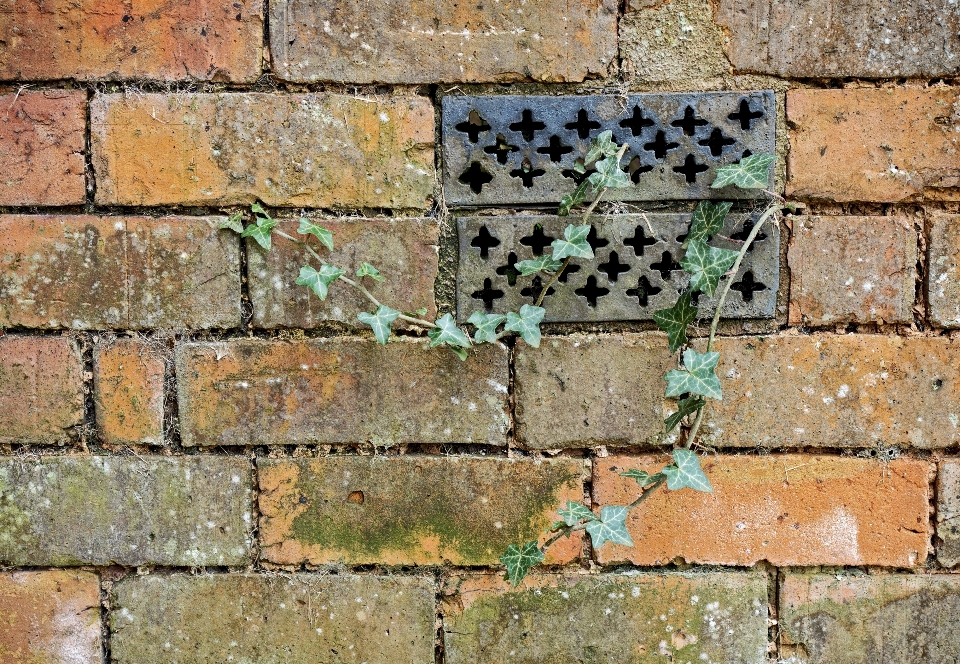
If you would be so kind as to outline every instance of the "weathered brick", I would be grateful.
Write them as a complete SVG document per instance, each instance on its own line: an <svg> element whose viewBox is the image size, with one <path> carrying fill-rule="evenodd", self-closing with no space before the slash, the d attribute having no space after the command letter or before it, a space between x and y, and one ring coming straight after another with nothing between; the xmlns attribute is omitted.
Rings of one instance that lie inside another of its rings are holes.
<svg viewBox="0 0 960 664"><path fill-rule="evenodd" d="M383 347L372 341L334 340L291 342L244 341L182 344L176 351L178 397L182 439L184 446L372 442L382 445L410 443L465 443L505 445L509 422L507 415L508 358L506 349L498 344L478 347L464 363L444 349L428 349L426 342L398 340Z"/></svg>
<svg viewBox="0 0 960 664"><path fill-rule="evenodd" d="M960 577L949 575L852 575L786 574L781 582L779 627L783 644L781 654L791 656L785 661L815 664L926 664L955 661L960 657L960 641L956 638L960 625Z"/></svg>
<svg viewBox="0 0 960 664"><path fill-rule="evenodd" d="M438 271L439 228L435 221L427 219L340 219L314 219L333 233L335 249L331 252L321 248L321 255L332 264L346 269L349 276L353 276L362 261L370 263L380 270L387 281L378 283L366 278L363 285L381 302L403 311L414 311L422 306L428 309L425 318L432 320L436 313L434 286ZM357 318L358 313L376 308L355 290L340 284L332 287L327 300L321 301L309 289L294 285L302 265L317 264L305 249L279 236L273 236L271 251L264 251L253 239L247 242L248 269L254 326L260 328L293 327L311 329L331 320L362 328ZM298 225L294 222L281 222L277 227L294 236ZM404 323L397 321L398 328Z"/></svg>
<svg viewBox="0 0 960 664"><path fill-rule="evenodd" d="M84 418L83 365L80 352L75 342L65 337L0 336L0 443L27 443L50 444L66 442L69 438L69 430L81 424Z"/></svg>
<svg viewBox="0 0 960 664"><path fill-rule="evenodd" d="M913 323L917 252L917 236L909 221L902 217L812 217L796 217L789 249L791 280L789 323L795 325L830 325L840 323Z"/></svg>
<svg viewBox="0 0 960 664"><path fill-rule="evenodd" d="M929 255L927 281L927 293L930 316L936 325L948 328L960 328L960 215L936 215L933 219L929 243Z"/></svg>
<svg viewBox="0 0 960 664"><path fill-rule="evenodd" d="M137 339L120 339L108 344L98 344L94 350L94 391L96 419L105 443L116 444L148 443L163 444L163 412L164 360L147 344Z"/></svg>
<svg viewBox="0 0 960 664"><path fill-rule="evenodd" d="M104 329L143 329L161 327L201 329L238 327L240 323L240 264L238 239L229 231L219 231L217 217L104 217L84 215L55 215L30 216L0 216L0 326L20 326L41 328Z"/></svg>
<svg viewBox="0 0 960 664"><path fill-rule="evenodd" d="M515 391L518 437L528 447L538 449L585 447L598 444L628 445L649 442L663 432L663 375L673 363L664 335L622 335L545 337L538 350L527 346L518 347L515 359Z"/></svg>
<svg viewBox="0 0 960 664"><path fill-rule="evenodd" d="M621 664L645 664L649 662L711 662L729 664L760 664L767 661L767 577L757 574L702 573L681 574L530 575L515 589L497 575L471 575L449 579L443 604L445 660L449 664L502 664L518 662L614 662Z"/></svg>
<svg viewBox="0 0 960 664"><path fill-rule="evenodd" d="M577 0L530 3L523 0L500 0L494 3L460 3L447 0L428 3L413 3L396 0L374 4L357 0L280 0L270 3L271 47L274 67L282 79L303 82L327 80L360 83L506 82L527 79L555 82L572 82L606 75L608 67L616 61L616 25L617 3L612 0Z"/></svg>
<svg viewBox="0 0 960 664"><path fill-rule="evenodd" d="M129 577L114 585L114 609L111 614L111 654L114 664L171 663L214 664L231 661L270 664L312 664L318 662L351 662L373 664L431 664L434 660L434 585L429 578L298 574L284 577L246 574L188 576L176 574Z"/></svg>
<svg viewBox="0 0 960 664"><path fill-rule="evenodd" d="M960 428L953 424L960 411L960 365L956 362L958 342L943 338L819 334L730 339L721 339L714 345L721 358L717 371L724 393L722 401L710 401L704 420L704 441L711 445L742 447L848 447L884 445L912 446L925 449L948 447L960 443Z"/></svg>
<svg viewBox="0 0 960 664"><path fill-rule="evenodd" d="M938 561L949 568L960 563L960 460L948 459L940 463L937 481L937 535L940 541L938 548Z"/></svg>
<svg viewBox="0 0 960 664"><path fill-rule="evenodd" d="M92 564L205 566L210 565L242 565L251 561L252 479L248 461L235 457L125 457L42 457L38 459L0 458L0 561L19 566L58 566Z"/></svg>
<svg viewBox="0 0 960 664"><path fill-rule="evenodd" d="M12 664L44 664L48 663L79 664L102 664L102 653L100 627L100 593L98 576L87 572L42 571L38 572L16 572L0 574L0 661Z"/></svg>
<svg viewBox="0 0 960 664"><path fill-rule="evenodd" d="M0 80L103 79L149 79L172 80L192 79L251 83L259 76L262 56L263 13L261 0L163 3L155 0L134 5L120 0L99 0L95 3L47 3L40 0L5 0L0 6Z"/></svg>
<svg viewBox="0 0 960 664"><path fill-rule="evenodd" d="M661 489L629 514L626 524L637 546L605 544L594 552L600 563L627 561L641 565L664 565L679 557L690 563L751 565L763 559L777 566L840 565L873 565L908 567L925 562L929 540L929 482L932 466L922 461L899 459L886 464L866 459L801 455L704 457L701 462L715 490L712 494ZM593 498L598 505L626 505L640 495L635 481L618 475L630 467L655 472L670 462L668 458L642 457L610 457L594 461Z"/></svg>
<svg viewBox="0 0 960 664"><path fill-rule="evenodd" d="M50 206L82 204L86 196L85 163L85 115L86 93L82 91L50 90L39 92L22 91L0 95L0 161L3 165L3 171L0 175L0 205L15 206L38 205ZM0 11L0 29L5 17L11 15ZM5 42L0 37L0 54ZM0 55L0 63L10 61Z"/></svg>
<svg viewBox="0 0 960 664"><path fill-rule="evenodd" d="M960 179L960 95L955 88L799 89L787 92L786 118L792 128L788 167L787 195L794 197L843 201L869 201L892 202L922 198L955 198Z"/></svg>
<svg viewBox="0 0 960 664"><path fill-rule="evenodd" d="M337 94L276 95L252 93L227 94L139 95L108 94L99 96L91 102L93 161L97 179L96 202L109 205L197 205L250 203L258 199L271 206L424 208L434 188L434 115L432 103L424 97L391 97L377 100Z"/></svg>
<svg viewBox="0 0 960 664"><path fill-rule="evenodd" d="M891 3L884 0L863 0L853 3L836 0L720 0L717 20L729 36L727 52L735 69L786 77L816 78L839 77L879 78L912 77L926 78L955 75L960 65L960 17L952 0L913 0L909 2Z"/></svg>
<svg viewBox="0 0 960 664"><path fill-rule="evenodd" d="M384 456L376 457L328 457L319 459L263 460L258 463L259 471L262 559L284 565L335 563L358 564L423 564L494 565L509 545L547 537L543 534L557 518L556 510L569 500L582 501L582 463L578 460L541 461L452 457ZM566 563L580 556L581 540L577 537L561 540L549 550L548 563Z"/></svg>

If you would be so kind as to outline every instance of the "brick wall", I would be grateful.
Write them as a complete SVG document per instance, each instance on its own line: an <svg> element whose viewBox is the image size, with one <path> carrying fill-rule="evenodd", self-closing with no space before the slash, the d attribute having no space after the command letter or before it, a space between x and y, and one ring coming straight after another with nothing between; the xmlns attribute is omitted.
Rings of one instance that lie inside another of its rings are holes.
<svg viewBox="0 0 960 664"><path fill-rule="evenodd" d="M796 0L503 0L479 3L322 0L93 4L3 0L0 14L0 663L344 662L439 664L528 662L909 663L956 661L960 654L960 396L960 13L954 0L819 2ZM452 311L457 245L439 181L439 112L444 95L761 89L778 94L778 190L800 206L781 228L782 273L776 320L727 321L719 345L725 401L710 407L703 427L714 494L661 492L627 520L635 548L570 539L551 549L545 566L515 590L502 581L497 559L507 544L537 538L566 499L608 504L632 497L623 467L656 468L670 447L658 434L665 407L660 376L672 363L664 338L648 324L550 325L539 350L514 341L484 347L462 365L452 354L431 352L416 327L385 348L353 322L363 302L341 291L323 303L293 285L301 256L278 237L270 254L217 227L220 220L258 200L286 225L305 213L336 231L338 261L374 261L389 278L377 294L431 316Z"/></svg>

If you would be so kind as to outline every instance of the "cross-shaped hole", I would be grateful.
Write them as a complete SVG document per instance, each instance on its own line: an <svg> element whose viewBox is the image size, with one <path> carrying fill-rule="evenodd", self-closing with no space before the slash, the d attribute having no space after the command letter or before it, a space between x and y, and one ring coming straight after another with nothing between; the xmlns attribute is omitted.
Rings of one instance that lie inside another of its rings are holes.
<svg viewBox="0 0 960 664"><path fill-rule="evenodd" d="M534 185L534 178L545 175L546 171L542 169L533 169L529 160L525 158L522 162L520 168L514 169L510 171L510 175L521 179L525 188L532 188Z"/></svg>
<svg viewBox="0 0 960 664"><path fill-rule="evenodd" d="M588 113L585 109L581 109L578 113L576 122L566 123L565 128L571 130L576 130L581 140L588 138L591 130L601 128L601 123L589 119Z"/></svg>
<svg viewBox="0 0 960 664"><path fill-rule="evenodd" d="M543 290L544 284L540 276L538 275L532 279L530 286L521 289L521 296L530 298L531 302L535 303ZM551 287L547 289L545 297L548 297L555 293L555 289Z"/></svg>
<svg viewBox="0 0 960 664"><path fill-rule="evenodd" d="M662 289L651 284L649 280L646 276L641 276L638 281L638 287L626 290L626 296L637 297L640 306L645 307L649 305L649 297L660 293Z"/></svg>
<svg viewBox="0 0 960 664"><path fill-rule="evenodd" d="M564 271L560 275L556 280L562 283L567 283L568 277L573 274L581 270L581 266L573 263L570 263Z"/></svg>
<svg viewBox="0 0 960 664"><path fill-rule="evenodd" d="M698 142L699 145L709 147L712 156L716 157L721 156L725 146L734 145L736 141L733 139L725 136L720 128L714 128L709 137Z"/></svg>
<svg viewBox="0 0 960 664"><path fill-rule="evenodd" d="M470 142L474 143L478 143L480 133L491 129L490 125L483 119L476 110L471 110L466 121L461 122L455 125L456 129L468 135Z"/></svg>
<svg viewBox="0 0 960 664"><path fill-rule="evenodd" d="M480 257L486 259L489 255L489 249L499 246L502 242L497 238L492 236L486 226L482 226L478 232L477 236L471 240L471 246L476 247L480 249Z"/></svg>
<svg viewBox="0 0 960 664"><path fill-rule="evenodd" d="M543 227L539 225L535 225L531 234L520 239L520 244L531 248L535 256L539 256L543 254L545 248L551 245L555 238L547 235L543 232Z"/></svg>
<svg viewBox="0 0 960 664"><path fill-rule="evenodd" d="M590 232L587 237L587 241L595 253L600 248L610 245L607 239L598 236L595 226L591 226Z"/></svg>
<svg viewBox="0 0 960 664"><path fill-rule="evenodd" d="M510 153L520 150L517 146L510 145L502 134L497 134L496 140L494 144L483 148L483 151L488 154L496 155L498 163L502 164L506 164Z"/></svg>
<svg viewBox="0 0 960 664"><path fill-rule="evenodd" d="M708 165L698 163L693 154L688 154L683 165L677 167L673 167L673 171L684 175L687 183L691 184L696 183L696 179L698 174L708 170Z"/></svg>
<svg viewBox="0 0 960 664"><path fill-rule="evenodd" d="M739 105L739 111L729 114L728 117L731 120L738 121L742 130L750 130L752 127L752 121L764 117L763 111L751 111L749 100L743 98Z"/></svg>
<svg viewBox="0 0 960 664"><path fill-rule="evenodd" d="M653 120L645 117L642 110L639 106L635 106L632 112L632 116L621 121L618 125L624 128L630 128L633 137L641 136L643 128L653 126L655 124Z"/></svg>
<svg viewBox="0 0 960 664"><path fill-rule="evenodd" d="M749 302L753 300L753 296L755 292L759 292L767 290L767 286L760 282L756 281L752 271L746 271L740 281L731 285L731 288L740 292L744 301Z"/></svg>
<svg viewBox="0 0 960 664"><path fill-rule="evenodd" d="M492 282L490 278L485 278L482 289L473 292L471 295L472 299L482 300L487 311L492 310L494 302L504 296L504 291L492 287Z"/></svg>
<svg viewBox="0 0 960 664"><path fill-rule="evenodd" d="M643 256L646 247L656 244L657 240L653 238L646 237L645 233L645 229L643 225L638 225L635 230L635 233L633 237L625 239L624 244L633 248L634 252L637 257Z"/></svg>
<svg viewBox="0 0 960 664"><path fill-rule="evenodd" d="M518 261L517 255L513 252L510 252L508 256L506 264L497 268L495 271L498 275L506 277L509 285L512 287L516 285L516 281L519 273L514 266Z"/></svg>
<svg viewBox="0 0 960 664"><path fill-rule="evenodd" d="M546 154L550 156L551 161L556 162L560 162L563 155L573 152L573 148L563 144L557 135L552 135L549 140L549 145L543 147L537 148L537 152L541 154Z"/></svg>
<svg viewBox="0 0 960 664"><path fill-rule="evenodd" d="M609 280L613 283L617 282L619 275L630 271L631 267L627 264L621 263L616 251L611 251L608 262L604 263L598 265L598 270L607 274Z"/></svg>
<svg viewBox="0 0 960 664"><path fill-rule="evenodd" d="M742 229L738 232L731 235L731 238L740 242L745 242L754 227L754 222L748 220L744 222ZM750 253L755 249L756 245L766 239L767 239L767 235L761 230L757 235L747 252Z"/></svg>
<svg viewBox="0 0 960 664"><path fill-rule="evenodd" d="M659 262L653 263L650 265L651 269L658 271L661 277L665 282L671 279L671 272L682 270L682 268L680 264L674 260L673 256L668 251L664 251Z"/></svg>
<svg viewBox="0 0 960 664"><path fill-rule="evenodd" d="M470 165L459 177L458 180L461 184L468 185L474 194L480 194L484 185L492 181L494 177L482 168L479 162L474 161Z"/></svg>
<svg viewBox="0 0 960 664"><path fill-rule="evenodd" d="M599 298L605 296L610 293L609 289L598 286L596 276L592 275L587 278L586 284L582 287L574 290L575 294L585 298L591 307L596 307Z"/></svg>
<svg viewBox="0 0 960 664"><path fill-rule="evenodd" d="M645 144L643 146L646 151L652 151L657 159L662 159L666 157L668 152L681 146L677 143L667 141L664 130L658 130L653 141Z"/></svg>
<svg viewBox="0 0 960 664"><path fill-rule="evenodd" d="M509 125L510 130L520 132L524 139L529 142L534 139L535 132L547 128L543 122L533 120L532 111L528 110L523 110L521 116L521 121L513 123Z"/></svg>
<svg viewBox="0 0 960 664"><path fill-rule="evenodd" d="M581 172L573 168L562 170L561 173L564 177L574 180L574 184L578 185L588 178L591 173L595 172L595 169L591 169ZM582 169L584 166L583 158L577 158L574 163Z"/></svg>
<svg viewBox="0 0 960 664"><path fill-rule="evenodd" d="M627 170L632 182L636 184L639 183L640 177L643 173L648 172L653 170L653 166L643 164L639 156L634 156L627 166Z"/></svg>
<svg viewBox="0 0 960 664"><path fill-rule="evenodd" d="M709 125L707 121L701 118L697 118L694 109L690 106L686 106L683 118L671 122L671 126L681 128L687 136L694 136L697 127Z"/></svg>

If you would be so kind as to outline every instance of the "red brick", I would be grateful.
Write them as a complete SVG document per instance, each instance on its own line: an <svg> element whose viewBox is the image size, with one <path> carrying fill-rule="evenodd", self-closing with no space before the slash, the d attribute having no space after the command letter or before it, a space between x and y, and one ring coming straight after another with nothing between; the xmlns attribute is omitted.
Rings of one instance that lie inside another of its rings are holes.
<svg viewBox="0 0 960 664"><path fill-rule="evenodd" d="M71 338L60 337L0 336L0 443L30 443L49 444L65 442L69 439L69 429L81 424L84 418L83 365L79 349Z"/></svg>
<svg viewBox="0 0 960 664"><path fill-rule="evenodd" d="M51 3L40 0L16 0L15 8L0 13L0 80L41 80L64 79L90 80L143 79L176 80L190 79L238 82L253 82L261 72L263 19L262 0L166 3L159 0L146 0L135 4L120 0L99 0L95 3Z"/></svg>
<svg viewBox="0 0 960 664"><path fill-rule="evenodd" d="M105 217L82 215L44 216L0 216L0 326L88 329L139 329L169 327L200 329L238 327L240 322L239 244L232 232L218 230L219 218L197 217Z"/></svg>
<svg viewBox="0 0 960 664"><path fill-rule="evenodd" d="M434 112L431 100L421 97L389 97L378 99L325 93L280 95L249 93L220 94L142 95L107 94L91 101L93 161L97 179L97 202L107 205L187 205L242 204L258 200L276 206L426 208L434 187Z"/></svg>
<svg viewBox="0 0 960 664"><path fill-rule="evenodd" d="M270 3L270 34L274 68L282 79L304 82L327 80L360 83L505 82L528 79L553 82L573 82L606 75L609 66L616 62L617 4L614 0L568 0L562 3L514 0L480 3L389 1L375 4L358 0L280 0Z"/></svg>
<svg viewBox="0 0 960 664"><path fill-rule="evenodd" d="M786 108L788 124L792 127L788 160L787 194L793 197L842 201L868 201L891 202L924 198L955 198L960 179L960 116L957 109L960 95L953 87L920 88L799 89L788 92Z"/></svg>
<svg viewBox="0 0 960 664"><path fill-rule="evenodd" d="M124 444L139 443L162 444L164 365L162 357L146 343L135 339L120 339L112 343L97 345L94 351L94 389L96 417L104 442L112 444Z"/></svg>
<svg viewBox="0 0 960 664"><path fill-rule="evenodd" d="M960 328L960 215L939 214L934 216L930 231L927 283L927 295L931 318L936 325L947 328Z"/></svg>
<svg viewBox="0 0 960 664"><path fill-rule="evenodd" d="M913 323L917 252L917 235L909 221L902 217L829 217L813 216L795 218L789 252L791 279L789 323L795 325L830 325L840 323Z"/></svg>
<svg viewBox="0 0 960 664"><path fill-rule="evenodd" d="M0 661L12 664L42 664L46 663L81 664L101 664L102 658L99 578L90 572L41 571L37 572L16 572L0 574Z"/></svg>
<svg viewBox="0 0 960 664"><path fill-rule="evenodd" d="M714 493L660 490L628 515L627 524L636 546L605 544L594 552L599 563L627 561L640 565L664 565L679 557L689 563L736 565L751 565L763 559L777 566L846 565L914 566L925 561L930 540L929 487L932 464L902 458L886 464L865 459L804 455L781 455L761 457L704 456L701 463L714 488ZM640 495L635 480L620 477L618 473L634 467L654 473L670 462L668 458L642 457L608 457L594 461L593 498L597 505L625 505Z"/></svg>
<svg viewBox="0 0 960 664"><path fill-rule="evenodd" d="M0 176L0 205L12 206L41 205L55 206L80 204L85 201L85 116L86 92L61 90L37 92L24 91L0 95L0 161L3 165L3 172ZM0 23L11 14L0 13ZM0 55L0 63L9 61Z"/></svg>

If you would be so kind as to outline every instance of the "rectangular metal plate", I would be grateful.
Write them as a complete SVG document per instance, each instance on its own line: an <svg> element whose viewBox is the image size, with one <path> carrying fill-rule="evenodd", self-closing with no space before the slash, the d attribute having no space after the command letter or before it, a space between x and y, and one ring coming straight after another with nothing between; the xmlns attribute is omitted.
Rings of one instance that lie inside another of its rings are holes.
<svg viewBox="0 0 960 664"><path fill-rule="evenodd" d="M774 153L776 116L773 91L753 91L589 96L446 96L442 102L444 193L449 205L479 205L556 203L585 176L574 171L575 160L584 158L592 138L609 128L617 144L630 143L623 162L636 187L608 192L606 199L630 201L751 198L756 194L731 187L711 190L717 167L738 161L746 154Z"/></svg>
<svg viewBox="0 0 960 664"><path fill-rule="evenodd" d="M544 301L547 322L572 322L634 320L651 320L655 310L671 307L689 283L689 275L680 268L681 244L691 221L691 214L662 213L598 216L589 239L596 257L594 262L576 258ZM464 323L473 311L498 312L517 311L522 304L534 304L544 282L540 276L519 277L512 265L549 251L552 240L560 237L571 219L551 216L458 217L460 263L457 281L458 319ZM723 309L724 318L773 318L779 284L779 232L776 224L764 227L747 256ZM750 216L730 213L721 234L710 244L736 250L753 225ZM701 316L713 315L716 300L701 295L698 302Z"/></svg>

